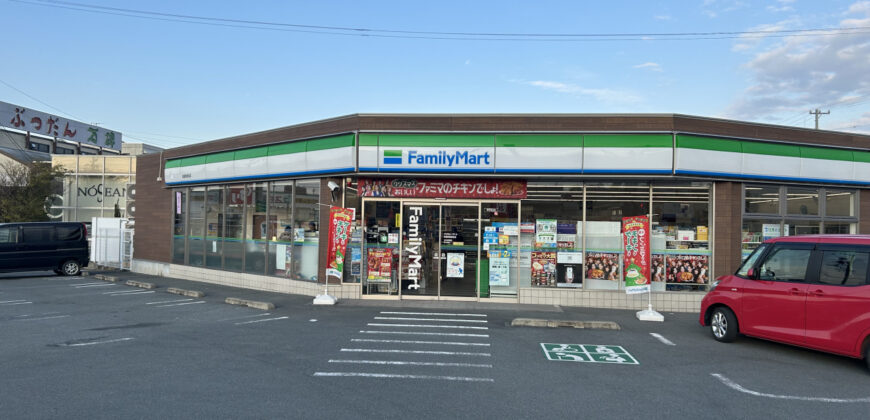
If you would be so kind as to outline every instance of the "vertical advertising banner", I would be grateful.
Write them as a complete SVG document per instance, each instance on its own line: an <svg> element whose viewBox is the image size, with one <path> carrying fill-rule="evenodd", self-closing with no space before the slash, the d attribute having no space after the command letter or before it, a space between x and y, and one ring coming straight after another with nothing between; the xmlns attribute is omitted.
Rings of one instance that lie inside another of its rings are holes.
<svg viewBox="0 0 870 420"><path fill-rule="evenodd" d="M327 263L326 275L342 279L343 269L347 245L350 238L350 227L355 217L355 209L350 209L332 206L330 212Z"/></svg>
<svg viewBox="0 0 870 420"><path fill-rule="evenodd" d="M623 217L624 266L625 289L627 294L645 293L650 291L650 264L649 221L647 216Z"/></svg>

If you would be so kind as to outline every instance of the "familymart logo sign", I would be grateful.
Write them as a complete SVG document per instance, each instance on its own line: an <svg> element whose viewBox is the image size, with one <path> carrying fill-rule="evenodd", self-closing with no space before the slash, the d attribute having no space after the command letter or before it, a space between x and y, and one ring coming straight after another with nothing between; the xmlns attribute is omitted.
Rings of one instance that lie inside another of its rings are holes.
<svg viewBox="0 0 870 420"><path fill-rule="evenodd" d="M490 169L494 167L494 150L490 148L443 148L426 147L422 148L388 149L382 150L383 166L388 167L419 168L462 169Z"/></svg>

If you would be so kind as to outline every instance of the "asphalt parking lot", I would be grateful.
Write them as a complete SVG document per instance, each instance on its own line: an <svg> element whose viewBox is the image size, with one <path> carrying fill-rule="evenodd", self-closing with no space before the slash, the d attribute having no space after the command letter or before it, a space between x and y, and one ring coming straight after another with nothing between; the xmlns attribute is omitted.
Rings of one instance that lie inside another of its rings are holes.
<svg viewBox="0 0 870 420"><path fill-rule="evenodd" d="M774 418L870 418L870 375L860 361L744 337L731 344L716 343L697 322L697 314L665 314L665 323L637 322L632 311L455 302L425 302L343 301L333 307L311 306L312 297L284 295L123 273L118 277L156 283L151 291L88 277L60 277L43 273L0 275L0 410L6 418L116 418L120 415L147 418L261 418L265 417L378 418L565 417L622 418L630 416L657 418L769 417ZM616 322L620 330L511 327L510 322L517 317ZM275 303L275 310L262 310L223 303L228 296ZM202 299L166 293L168 287L203 290Z"/></svg>

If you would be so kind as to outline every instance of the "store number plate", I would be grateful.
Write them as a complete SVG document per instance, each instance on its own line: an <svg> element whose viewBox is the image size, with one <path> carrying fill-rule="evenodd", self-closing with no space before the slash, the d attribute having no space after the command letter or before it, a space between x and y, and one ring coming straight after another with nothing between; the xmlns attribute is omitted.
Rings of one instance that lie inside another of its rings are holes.
<svg viewBox="0 0 870 420"><path fill-rule="evenodd" d="M639 364L639 362L621 346L611 345L566 344L548 343L541 343L541 347L549 360L560 361L623 364Z"/></svg>

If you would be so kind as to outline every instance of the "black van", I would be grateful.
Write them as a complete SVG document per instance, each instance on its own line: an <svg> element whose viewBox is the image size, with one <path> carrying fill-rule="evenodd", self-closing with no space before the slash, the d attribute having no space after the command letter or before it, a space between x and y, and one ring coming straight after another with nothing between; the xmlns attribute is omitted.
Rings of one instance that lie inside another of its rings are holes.
<svg viewBox="0 0 870 420"><path fill-rule="evenodd" d="M89 262L89 247L87 237L87 228L83 223L65 222L35 222L31 223L0 223L0 272L50 270L60 275L67 275L71 276L80 274L81 267L86 266Z"/></svg>

